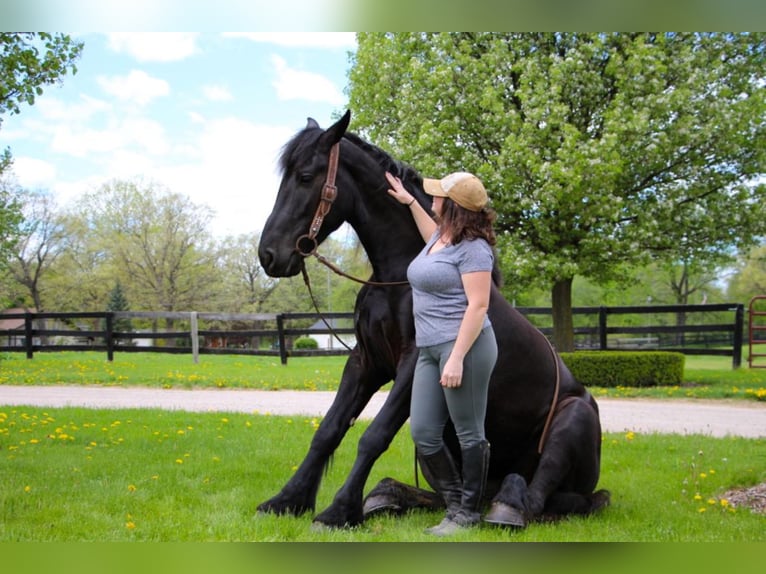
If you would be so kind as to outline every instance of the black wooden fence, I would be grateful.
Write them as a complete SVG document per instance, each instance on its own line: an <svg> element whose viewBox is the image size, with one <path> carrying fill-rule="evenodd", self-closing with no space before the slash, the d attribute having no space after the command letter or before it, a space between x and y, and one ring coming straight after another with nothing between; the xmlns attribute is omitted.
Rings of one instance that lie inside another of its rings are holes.
<svg viewBox="0 0 766 574"><path fill-rule="evenodd" d="M0 352L25 352L30 360L36 352L97 350L106 352L110 362L116 352L190 353L197 361L199 354L278 355L284 365L290 356L335 355L349 353L346 347L336 341L334 347L311 350L293 348L295 339L303 336L330 335L353 336L352 313L324 313L325 323L317 323L323 317L315 313L241 314L181 312L119 312L35 313L0 314L4 328L0 328ZM743 346L744 304L717 304L711 305L612 307L582 307L573 309L576 348L600 350L669 350L691 355L712 355L731 356L733 369L740 366ZM550 337L550 308L521 307L517 308ZM132 329L132 322L150 325L144 329Z"/></svg>

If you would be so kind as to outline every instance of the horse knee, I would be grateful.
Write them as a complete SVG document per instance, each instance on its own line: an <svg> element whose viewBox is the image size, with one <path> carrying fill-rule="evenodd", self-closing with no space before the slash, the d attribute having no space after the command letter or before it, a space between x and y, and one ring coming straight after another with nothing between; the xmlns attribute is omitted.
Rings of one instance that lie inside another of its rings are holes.
<svg viewBox="0 0 766 574"><path fill-rule="evenodd" d="M505 477L497 494L492 500L489 510L483 520L491 524L519 528L526 527L529 515L528 490L526 480L519 474L510 474Z"/></svg>

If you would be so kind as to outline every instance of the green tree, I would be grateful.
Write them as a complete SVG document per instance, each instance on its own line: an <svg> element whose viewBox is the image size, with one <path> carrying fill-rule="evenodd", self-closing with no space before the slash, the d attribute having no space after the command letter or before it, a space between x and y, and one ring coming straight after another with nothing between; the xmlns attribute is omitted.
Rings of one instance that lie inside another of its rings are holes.
<svg viewBox="0 0 766 574"><path fill-rule="evenodd" d="M106 310L112 312L124 312L130 310L130 305L120 282L118 280L109 295L109 299L107 303ZM118 332L130 332L132 329L132 323L130 319L126 318L116 318L113 323L113 329Z"/></svg>
<svg viewBox="0 0 766 574"><path fill-rule="evenodd" d="M155 182L139 180L113 180L81 198L73 212L83 219L80 228L87 231L87 242L94 247L87 249L89 262L94 255L99 266L106 269L113 280L119 279L136 305L146 310L181 311L197 309L206 304L212 295L215 283L214 251L208 227L212 214L209 208L194 204L185 196L172 192Z"/></svg>
<svg viewBox="0 0 766 574"><path fill-rule="evenodd" d="M22 286L35 309L42 311L47 308L44 294L45 286L43 278L47 276L61 252L63 243L63 230L55 201L51 196L43 192L25 192L21 195L23 219L13 246L13 255L9 264L10 273L18 285Z"/></svg>
<svg viewBox="0 0 766 574"><path fill-rule="evenodd" d="M22 104L33 105L36 98L43 94L43 86L59 83L68 72L77 73L75 63L79 59L83 45L65 34L35 33L11 33L1 32L0 37L0 127L2 127L2 117L5 113L14 114L20 113ZM0 262L6 261L2 251L19 222L19 207L7 193L7 190L0 187L0 257ZM12 159L10 149L5 148L0 154L0 177L12 165Z"/></svg>
<svg viewBox="0 0 766 574"><path fill-rule="evenodd" d="M650 258L683 261L691 253L698 261L751 243L763 230L766 185L754 183L766 164L766 87L763 76L766 53L763 34L402 33L358 35L358 48L352 59L349 93L356 129L430 177L461 169L474 172L485 181L498 216L500 261L511 289L538 283L550 287L554 316L554 338L560 350L572 349L572 281L577 275L604 281L622 276L631 266L642 265Z"/></svg>
<svg viewBox="0 0 766 574"><path fill-rule="evenodd" d="M747 305L754 296L766 295L766 244L761 244L748 252L738 261L735 272L728 286L728 292L731 297Z"/></svg>

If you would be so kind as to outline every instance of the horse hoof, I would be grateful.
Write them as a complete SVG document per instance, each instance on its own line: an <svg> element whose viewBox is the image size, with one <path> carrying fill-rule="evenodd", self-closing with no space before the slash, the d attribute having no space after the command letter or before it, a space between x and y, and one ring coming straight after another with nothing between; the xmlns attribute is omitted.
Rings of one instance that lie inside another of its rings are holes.
<svg viewBox="0 0 766 574"><path fill-rule="evenodd" d="M372 515L386 512L397 513L401 513L401 506L393 500L391 497L382 495L368 497L364 502L363 509L363 515L366 517Z"/></svg>
<svg viewBox="0 0 766 574"><path fill-rule="evenodd" d="M484 522L495 525L514 528L525 528L528 522L521 511L501 502L493 502L490 509L483 519Z"/></svg>

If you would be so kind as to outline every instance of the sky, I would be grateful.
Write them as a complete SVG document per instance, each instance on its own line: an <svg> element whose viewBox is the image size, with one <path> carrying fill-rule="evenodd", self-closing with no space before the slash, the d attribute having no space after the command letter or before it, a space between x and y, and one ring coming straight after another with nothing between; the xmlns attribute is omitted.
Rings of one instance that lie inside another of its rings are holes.
<svg viewBox="0 0 766 574"><path fill-rule="evenodd" d="M23 105L19 115L4 115L0 133L0 149L10 148L14 159L13 172L22 188L51 192L62 209L85 193L94 191L106 180L140 178L189 197L195 204L209 206L215 214L209 229L216 238L260 231L273 205L279 183L276 159L282 146L313 117L323 127L329 126L337 113L345 111L349 55L355 48L355 34L334 32L262 33L138 33L72 34L85 45L74 76L67 74L60 85L48 86L33 106Z"/></svg>

